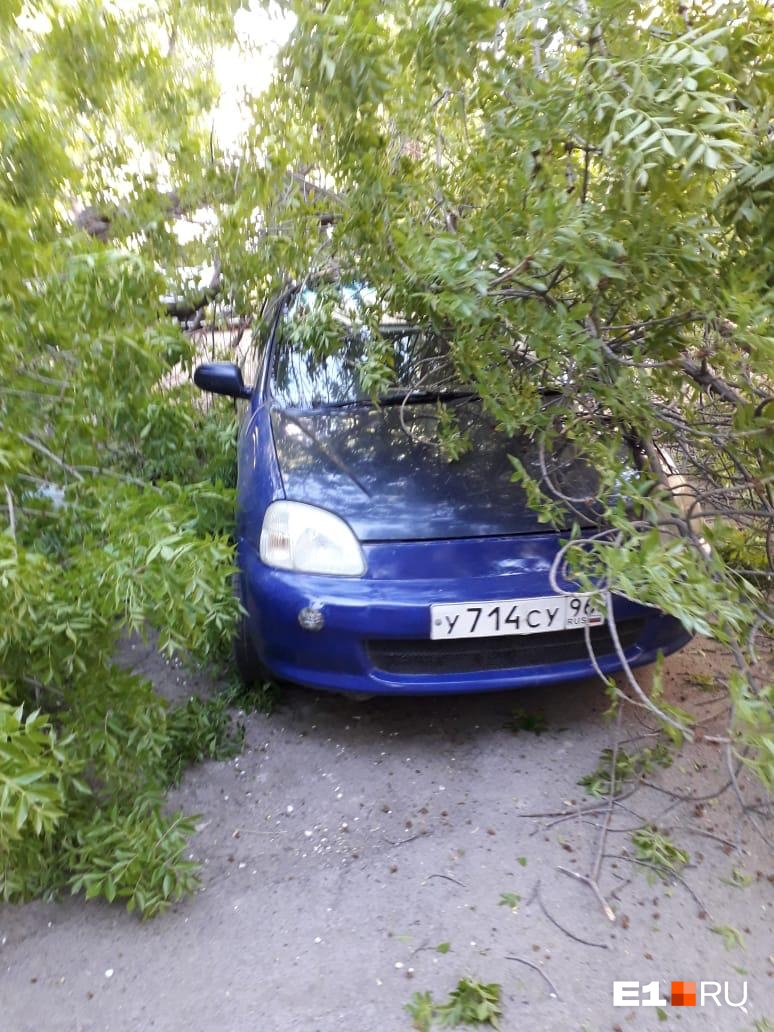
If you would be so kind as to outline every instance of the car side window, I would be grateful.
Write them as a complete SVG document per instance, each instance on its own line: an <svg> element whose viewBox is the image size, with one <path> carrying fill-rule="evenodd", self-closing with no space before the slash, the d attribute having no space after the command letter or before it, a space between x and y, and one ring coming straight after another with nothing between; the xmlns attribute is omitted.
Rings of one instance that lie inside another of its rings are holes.
<svg viewBox="0 0 774 1032"><path fill-rule="evenodd" d="M244 382L256 390L260 390L263 382L265 361L277 321L278 312L276 305L267 302L262 309L260 318L246 331L238 349L239 353L237 359L242 369Z"/></svg>

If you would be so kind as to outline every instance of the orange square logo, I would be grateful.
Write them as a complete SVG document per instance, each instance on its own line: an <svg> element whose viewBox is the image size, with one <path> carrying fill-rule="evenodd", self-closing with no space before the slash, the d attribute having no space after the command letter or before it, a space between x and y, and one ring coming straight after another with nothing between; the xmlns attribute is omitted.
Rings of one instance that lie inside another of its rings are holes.
<svg viewBox="0 0 774 1032"><path fill-rule="evenodd" d="M696 1006L696 982L671 981L671 1004L674 1006Z"/></svg>

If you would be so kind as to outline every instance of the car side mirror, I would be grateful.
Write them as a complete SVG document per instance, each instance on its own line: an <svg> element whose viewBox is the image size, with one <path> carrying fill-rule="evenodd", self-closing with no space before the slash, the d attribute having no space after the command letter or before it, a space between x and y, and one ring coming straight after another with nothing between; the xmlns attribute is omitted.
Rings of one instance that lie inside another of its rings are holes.
<svg viewBox="0 0 774 1032"><path fill-rule="evenodd" d="M209 363L198 366L194 374L194 382L196 386L205 391L238 399L251 398L252 390L244 384L241 370L238 365L231 363Z"/></svg>

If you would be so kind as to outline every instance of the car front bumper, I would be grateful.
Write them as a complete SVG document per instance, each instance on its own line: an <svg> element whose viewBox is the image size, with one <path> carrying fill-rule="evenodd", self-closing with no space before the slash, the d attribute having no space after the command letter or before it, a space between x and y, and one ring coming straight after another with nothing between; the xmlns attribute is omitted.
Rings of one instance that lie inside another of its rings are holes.
<svg viewBox="0 0 774 1032"><path fill-rule="evenodd" d="M250 634L262 663L275 678L325 690L357 693L406 695L486 691L580 679L594 675L595 668L580 634L572 632L430 642L430 604L441 602L492 601L552 594L547 573L560 544L556 534L460 541L375 544L365 546L369 573L360 579L300 574L264 566L251 543L239 543L239 559ZM614 608L626 659L633 667L647 664L684 646L691 638L678 621L652 608L616 598ZM599 670L608 675L622 668L605 627L594 631L595 653ZM306 607L320 610L324 625L320 630L304 630L298 616Z"/></svg>

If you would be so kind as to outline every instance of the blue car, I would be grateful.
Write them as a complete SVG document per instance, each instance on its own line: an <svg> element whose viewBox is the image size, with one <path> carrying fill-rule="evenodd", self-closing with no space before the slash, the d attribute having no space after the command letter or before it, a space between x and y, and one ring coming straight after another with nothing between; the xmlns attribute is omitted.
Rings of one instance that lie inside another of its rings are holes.
<svg viewBox="0 0 774 1032"><path fill-rule="evenodd" d="M235 658L243 681L274 679L337 692L404 695L484 691L578 679L596 673L585 642L588 634L599 669L608 675L622 667L605 620L586 594L555 594L548 576L565 535L543 527L513 477L512 455L540 477L535 445L498 433L476 395L458 383L447 343L424 329L393 321L380 327L380 347L388 350L393 382L365 390L363 355L372 338L343 321L338 346L312 350L301 343L299 313L313 309L315 292L307 290L283 298L256 348L257 372L246 385L238 365L219 363L198 366L194 381L202 389L244 401L239 441L237 523L238 591L246 613L235 644ZM690 636L677 620L652 608L616 598L614 610L620 643L631 666L646 664L685 645ZM592 494L593 470L571 454L554 460L565 493L574 497ZM463 452L452 462L439 437L439 421L453 425ZM589 533L594 526L593 507L574 513L574 521Z"/></svg>

